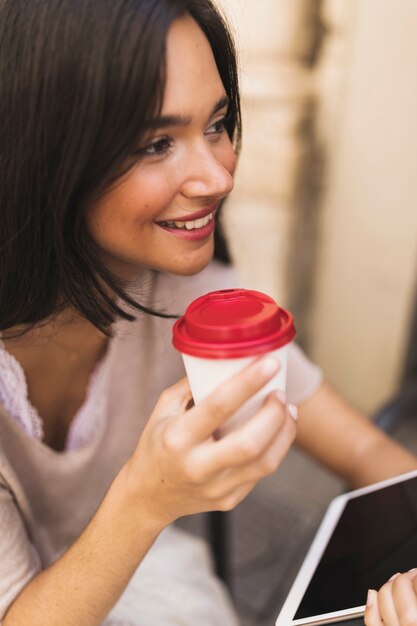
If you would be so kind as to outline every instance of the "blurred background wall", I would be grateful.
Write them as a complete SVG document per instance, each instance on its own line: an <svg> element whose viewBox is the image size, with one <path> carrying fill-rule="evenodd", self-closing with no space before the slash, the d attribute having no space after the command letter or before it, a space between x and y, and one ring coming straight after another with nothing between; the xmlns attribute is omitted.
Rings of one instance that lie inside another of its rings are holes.
<svg viewBox="0 0 417 626"><path fill-rule="evenodd" d="M299 340L310 356L323 367L327 378L356 405L371 413L395 390L401 373L417 283L417 37L417 2L410 0L219 0L234 28L240 55L244 129L243 146L234 192L226 208L225 223L238 271L244 284L269 293L295 313Z"/></svg>

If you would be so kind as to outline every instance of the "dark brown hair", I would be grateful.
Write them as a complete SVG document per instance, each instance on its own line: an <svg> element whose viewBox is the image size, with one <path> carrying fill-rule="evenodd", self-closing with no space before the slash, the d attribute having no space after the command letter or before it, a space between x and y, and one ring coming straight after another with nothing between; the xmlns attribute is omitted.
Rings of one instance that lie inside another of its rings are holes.
<svg viewBox="0 0 417 626"><path fill-rule="evenodd" d="M211 0L1 0L0 8L0 331L17 326L29 329L67 305L74 307L98 328L109 334L111 324L118 316L133 319L111 294L135 309L162 316L166 314L148 309L129 296L122 281L111 273L100 259L97 247L86 229L85 213L90 201L124 173L123 167L143 133L144 125L161 108L165 79L165 42L169 27L176 18L187 12L197 21L211 45L220 75L230 100L226 130L237 148L240 136L240 111L236 59L232 40L224 20ZM221 233L216 232L216 255L227 259L227 251Z"/></svg>

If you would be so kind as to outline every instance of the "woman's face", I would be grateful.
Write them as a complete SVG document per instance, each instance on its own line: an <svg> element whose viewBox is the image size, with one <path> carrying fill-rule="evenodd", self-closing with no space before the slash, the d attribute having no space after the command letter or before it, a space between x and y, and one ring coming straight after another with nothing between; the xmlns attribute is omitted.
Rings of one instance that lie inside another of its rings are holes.
<svg viewBox="0 0 417 626"><path fill-rule="evenodd" d="M227 98L209 43L197 24L190 16L177 19L170 28L167 39L167 80L161 115L152 126L143 145L138 146L138 162L123 178L90 207L87 216L90 233L98 244L109 268L119 276L130 278L144 267L185 275L196 273L206 266L213 254L213 235L215 214L221 200L231 192L236 159L234 150L224 126L224 119L227 112Z"/></svg>

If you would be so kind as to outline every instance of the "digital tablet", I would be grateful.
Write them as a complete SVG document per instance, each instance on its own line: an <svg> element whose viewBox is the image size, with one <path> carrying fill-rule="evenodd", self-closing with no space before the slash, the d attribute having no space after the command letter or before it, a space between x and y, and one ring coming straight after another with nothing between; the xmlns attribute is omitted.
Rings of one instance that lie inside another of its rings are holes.
<svg viewBox="0 0 417 626"><path fill-rule="evenodd" d="M417 566L417 470L385 481L338 496L331 502L276 622L276 626L294 626L327 624L360 617L364 614L368 588L379 589L394 573L407 571Z"/></svg>

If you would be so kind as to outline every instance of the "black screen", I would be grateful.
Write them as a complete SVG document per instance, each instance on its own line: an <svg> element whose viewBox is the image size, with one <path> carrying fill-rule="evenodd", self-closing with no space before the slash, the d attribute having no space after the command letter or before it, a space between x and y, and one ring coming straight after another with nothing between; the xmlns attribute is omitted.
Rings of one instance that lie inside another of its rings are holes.
<svg viewBox="0 0 417 626"><path fill-rule="evenodd" d="M318 566L305 593L294 619L303 618L342 610L365 604L368 588L379 589L394 573L406 571L417 566L417 477L365 494L348 501Z"/></svg>

